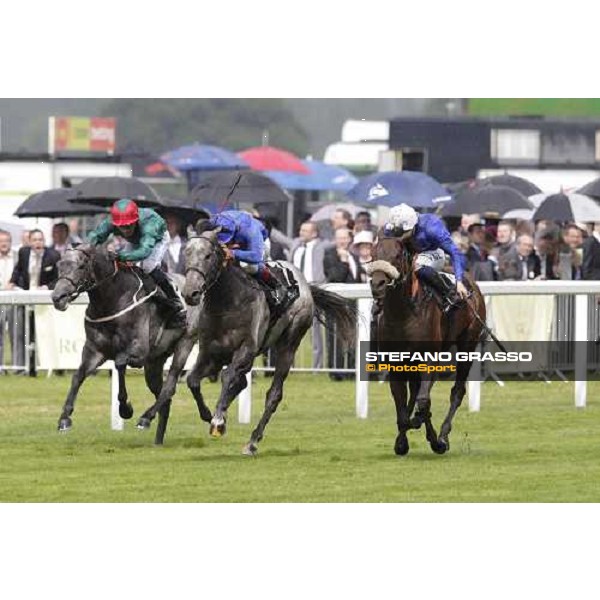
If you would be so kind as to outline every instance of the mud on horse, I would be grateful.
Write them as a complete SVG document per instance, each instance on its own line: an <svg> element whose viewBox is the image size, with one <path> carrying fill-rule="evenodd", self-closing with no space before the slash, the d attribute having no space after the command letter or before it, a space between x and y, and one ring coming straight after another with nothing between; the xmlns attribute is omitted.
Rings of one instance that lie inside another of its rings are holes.
<svg viewBox="0 0 600 600"><path fill-rule="evenodd" d="M371 335L377 342L394 342L396 346L401 345L403 351L422 349L425 342L429 351L447 351L455 344L458 351L474 351L481 338L482 327L466 302L470 302L473 309L485 323L485 306L483 296L475 283L468 276L465 281L471 293L468 299L460 303L447 314L443 313L438 301L431 291L420 287L413 268L414 250L397 238L380 238L374 249L374 261L367 267L371 278L371 290L379 311L375 312ZM466 393L466 383L472 362L458 362L455 382L451 390L449 410L443 422L438 436L431 420L431 390L435 380L434 374L414 373L401 380L396 372L390 379L390 386L396 408L398 432L394 448L397 455L406 455L409 450L407 431L425 426L427 440L435 453L442 454L449 450L449 436L452 426L452 420ZM407 384L410 390L410 400L408 398Z"/></svg>

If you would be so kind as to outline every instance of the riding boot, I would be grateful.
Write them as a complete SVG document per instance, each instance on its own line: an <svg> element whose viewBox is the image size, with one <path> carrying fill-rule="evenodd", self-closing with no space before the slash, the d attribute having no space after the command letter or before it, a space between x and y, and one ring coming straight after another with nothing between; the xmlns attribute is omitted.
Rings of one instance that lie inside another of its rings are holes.
<svg viewBox="0 0 600 600"><path fill-rule="evenodd" d="M420 281L424 282L430 286L436 293L440 301L442 310L446 315L455 306L456 300L455 288L451 285L447 279L443 277L431 267L427 266L424 266L417 270L417 275Z"/></svg>
<svg viewBox="0 0 600 600"><path fill-rule="evenodd" d="M271 271L267 265L262 265L257 274L257 279L267 287L269 288L266 298L272 312L277 312L282 309L282 305L287 298L287 289Z"/></svg>
<svg viewBox="0 0 600 600"><path fill-rule="evenodd" d="M175 328L186 327L187 323L186 318L186 310L171 281L166 274L160 267L156 267L150 274L152 278L158 286L165 294L170 315L169 322L170 327Z"/></svg>

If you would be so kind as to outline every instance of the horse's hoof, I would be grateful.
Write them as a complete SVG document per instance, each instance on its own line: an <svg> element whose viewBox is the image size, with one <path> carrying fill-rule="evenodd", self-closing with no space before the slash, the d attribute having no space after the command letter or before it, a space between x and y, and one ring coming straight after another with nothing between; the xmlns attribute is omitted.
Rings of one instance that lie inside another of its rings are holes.
<svg viewBox="0 0 600 600"><path fill-rule="evenodd" d="M226 424L224 419L216 419L214 418L211 420L209 432L211 436L215 438L219 438L226 434Z"/></svg>
<svg viewBox="0 0 600 600"><path fill-rule="evenodd" d="M137 424L137 429L142 430L146 430L150 428L151 424L151 420L145 417L140 417Z"/></svg>
<svg viewBox="0 0 600 600"><path fill-rule="evenodd" d="M60 432L65 432L69 431L72 427L72 421L71 419L67 417L60 420L57 429Z"/></svg>
<svg viewBox="0 0 600 600"><path fill-rule="evenodd" d="M438 439L436 443L431 443L431 447L434 453L441 455L446 453L449 449L449 442L446 441L440 438L441 439Z"/></svg>
<svg viewBox="0 0 600 600"><path fill-rule="evenodd" d="M402 436L398 436L395 443L394 448L395 454L399 456L405 456L409 451L409 444L406 435Z"/></svg>
<svg viewBox="0 0 600 600"><path fill-rule="evenodd" d="M119 405L119 414L122 419L126 420L130 419L133 415L134 411L132 405L129 403L125 403L127 404L123 404Z"/></svg>
<svg viewBox="0 0 600 600"><path fill-rule="evenodd" d="M247 443L242 450L242 455L247 456L255 457L256 456L258 452L258 448L255 444L251 443Z"/></svg>

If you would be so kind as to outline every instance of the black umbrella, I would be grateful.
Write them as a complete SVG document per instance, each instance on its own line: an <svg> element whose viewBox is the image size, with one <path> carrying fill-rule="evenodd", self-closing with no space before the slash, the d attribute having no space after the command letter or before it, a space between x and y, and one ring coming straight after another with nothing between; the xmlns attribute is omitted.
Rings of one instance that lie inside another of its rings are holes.
<svg viewBox="0 0 600 600"><path fill-rule="evenodd" d="M163 197L161 199L161 205L154 208L157 212L164 216L172 214L180 218L186 224L195 224L199 218L206 218L210 217L210 211L196 204L189 198L185 198Z"/></svg>
<svg viewBox="0 0 600 600"><path fill-rule="evenodd" d="M593 197L600 198L600 178L597 178L576 191L577 193Z"/></svg>
<svg viewBox="0 0 600 600"><path fill-rule="evenodd" d="M481 185L491 185L502 186L514 189L527 197L541 193L541 189L531 182L523 178L505 173L505 174L493 176L482 179L479 183Z"/></svg>
<svg viewBox="0 0 600 600"><path fill-rule="evenodd" d="M489 184L466 189L457 193L450 202L446 203L441 210L441 216L460 216L463 214L484 213L501 215L510 210L522 208L532 208L533 206L525 196L516 190L505 186L498 186Z"/></svg>
<svg viewBox="0 0 600 600"><path fill-rule="evenodd" d="M79 203L68 201L76 196L75 195L72 188L57 188L37 193L30 196L19 206L14 215L20 217L46 217L51 218L63 216L77 216L94 215L106 212L103 208L93 205L77 204Z"/></svg>
<svg viewBox="0 0 600 600"><path fill-rule="evenodd" d="M534 220L547 220L561 222L600 222L600 205L594 200L586 196L579 194L571 194L560 193L556 194L547 194L531 217ZM542 199L542 195L537 199Z"/></svg>
<svg viewBox="0 0 600 600"><path fill-rule="evenodd" d="M87 178L72 188L75 193L74 201L102 206L110 206L116 201L127 198L133 200L141 206L155 206L160 205L160 198L156 191L148 185L136 178L116 177L96 177Z"/></svg>
<svg viewBox="0 0 600 600"><path fill-rule="evenodd" d="M241 203L287 203L289 199L283 190L271 179L258 173L250 171L222 171L203 179L190 193L190 198L196 205L203 205L212 211L224 209L227 205Z"/></svg>

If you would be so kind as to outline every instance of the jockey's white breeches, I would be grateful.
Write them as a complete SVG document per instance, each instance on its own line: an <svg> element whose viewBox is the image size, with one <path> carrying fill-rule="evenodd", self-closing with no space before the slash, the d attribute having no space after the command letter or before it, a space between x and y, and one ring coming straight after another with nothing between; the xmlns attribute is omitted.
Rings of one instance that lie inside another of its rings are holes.
<svg viewBox="0 0 600 600"><path fill-rule="evenodd" d="M415 271L418 271L421 267L428 266L438 272L442 270L445 264L445 254L443 250L438 248L438 249L422 252L417 255L414 265Z"/></svg>

